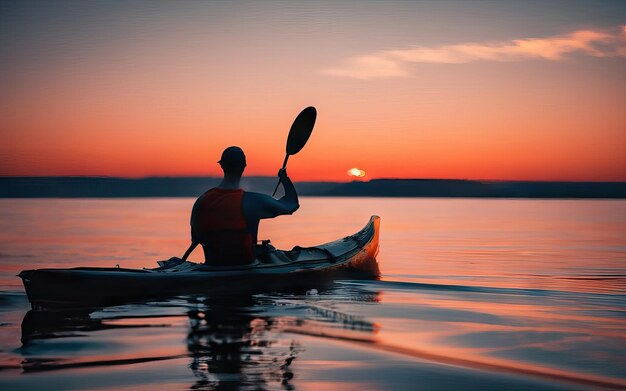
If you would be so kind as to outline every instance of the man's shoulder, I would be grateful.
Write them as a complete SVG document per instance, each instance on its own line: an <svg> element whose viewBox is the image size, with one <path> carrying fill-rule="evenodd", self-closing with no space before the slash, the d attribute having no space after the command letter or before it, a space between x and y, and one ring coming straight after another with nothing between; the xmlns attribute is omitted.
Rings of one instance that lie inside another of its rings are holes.
<svg viewBox="0 0 626 391"><path fill-rule="evenodd" d="M197 199L200 199L204 197L209 193L215 189L216 188L212 188L208 189L201 194L199 195Z"/></svg>
<svg viewBox="0 0 626 391"><path fill-rule="evenodd" d="M207 194L216 188L210 188L197 197L192 208L192 213L194 213L204 199L206 199Z"/></svg>

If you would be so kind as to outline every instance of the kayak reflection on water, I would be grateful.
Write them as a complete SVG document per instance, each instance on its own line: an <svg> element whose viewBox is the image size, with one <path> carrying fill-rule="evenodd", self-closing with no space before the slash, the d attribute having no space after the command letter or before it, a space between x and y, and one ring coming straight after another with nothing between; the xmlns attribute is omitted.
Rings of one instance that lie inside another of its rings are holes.
<svg viewBox="0 0 626 391"><path fill-rule="evenodd" d="M199 379L193 389L236 389L243 388L258 389L277 384L288 390L295 389L290 382L294 375L293 363L307 348L300 340L299 335L373 342L377 326L361 317L336 311L331 308L337 297L332 290L317 292L311 290L312 295L275 295L213 297L202 299L196 304L196 308L188 312L190 322L187 346L192 358L191 368L195 376ZM347 296L353 301L379 302L379 292L369 292L356 294ZM328 293L330 300L324 296Z"/></svg>
<svg viewBox="0 0 626 391"><path fill-rule="evenodd" d="M171 364L161 364L168 369L161 375L174 377L181 370L172 365L179 360L185 360L184 368L191 368L195 381L190 389L235 389L244 388L259 389L272 388L293 389L294 364L307 348L301 336L374 342L376 326L362 317L336 311L335 304L343 302L379 302L379 293L369 291L358 291L336 284L325 289L277 294L239 295L201 297L196 296L100 309L73 311L28 311L22 322L22 372L29 373L52 370L101 367L103 372L111 371L113 367L163 361ZM171 346L162 352L154 346ZM184 349L180 344L181 339L186 340Z"/></svg>
<svg viewBox="0 0 626 391"><path fill-rule="evenodd" d="M290 367L292 362L303 349L295 339L277 338L273 331L275 319L257 316L253 308L254 300L249 296L204 300L199 304L197 309L188 311L189 321L189 333L187 339L187 347L192 359L190 368L198 380L192 389L233 389L234 385L258 389L269 383L280 384L286 389L294 389L288 382L294 377Z"/></svg>
<svg viewBox="0 0 626 391"><path fill-rule="evenodd" d="M278 174L285 193L283 197L277 200L268 195L252 192L244 192L240 187L240 181L246 166L246 158L242 149L234 145L225 149L219 162L225 176L217 187L208 190L197 199L192 209L190 222L191 228L191 245L181 259L186 260L199 243L204 250L205 264L216 266L240 265L252 263L257 257L256 248L259 223L261 219L268 219L283 215L290 215L300 207L296 190L285 169L281 169Z"/></svg>

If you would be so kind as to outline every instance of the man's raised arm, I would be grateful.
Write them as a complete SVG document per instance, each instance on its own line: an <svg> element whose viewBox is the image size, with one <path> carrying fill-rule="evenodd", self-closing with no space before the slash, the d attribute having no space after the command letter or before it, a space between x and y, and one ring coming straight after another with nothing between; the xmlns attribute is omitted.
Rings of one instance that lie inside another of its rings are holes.
<svg viewBox="0 0 626 391"><path fill-rule="evenodd" d="M245 193L244 198L244 210L246 215L259 219L264 219L276 217L280 215L286 215L291 214L299 208L299 202L296 190L292 182L287 175L286 170L281 169L278 174L286 195L277 200L265 194L255 193Z"/></svg>

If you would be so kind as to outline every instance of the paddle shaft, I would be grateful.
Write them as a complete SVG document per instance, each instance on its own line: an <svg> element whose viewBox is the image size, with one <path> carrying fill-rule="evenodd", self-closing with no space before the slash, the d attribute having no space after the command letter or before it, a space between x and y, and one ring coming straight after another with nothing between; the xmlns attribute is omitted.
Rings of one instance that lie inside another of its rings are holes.
<svg viewBox="0 0 626 391"><path fill-rule="evenodd" d="M288 154L286 154L283 164L282 168L283 170L286 169L286 164L287 166L288 159L290 155ZM274 197L280 185L281 181L280 178L279 180L274 191L272 195L272 197Z"/></svg>

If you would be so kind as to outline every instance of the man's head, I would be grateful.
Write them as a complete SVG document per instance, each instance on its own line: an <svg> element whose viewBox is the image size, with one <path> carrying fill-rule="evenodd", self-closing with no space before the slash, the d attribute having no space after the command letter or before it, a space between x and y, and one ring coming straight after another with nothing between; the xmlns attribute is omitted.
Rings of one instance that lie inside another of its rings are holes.
<svg viewBox="0 0 626 391"><path fill-rule="evenodd" d="M246 166L246 158L244 153L242 149L236 146L232 146L225 149L222 154L221 158L218 163L220 164L223 170L225 175L229 174L232 175L237 175L241 176Z"/></svg>

